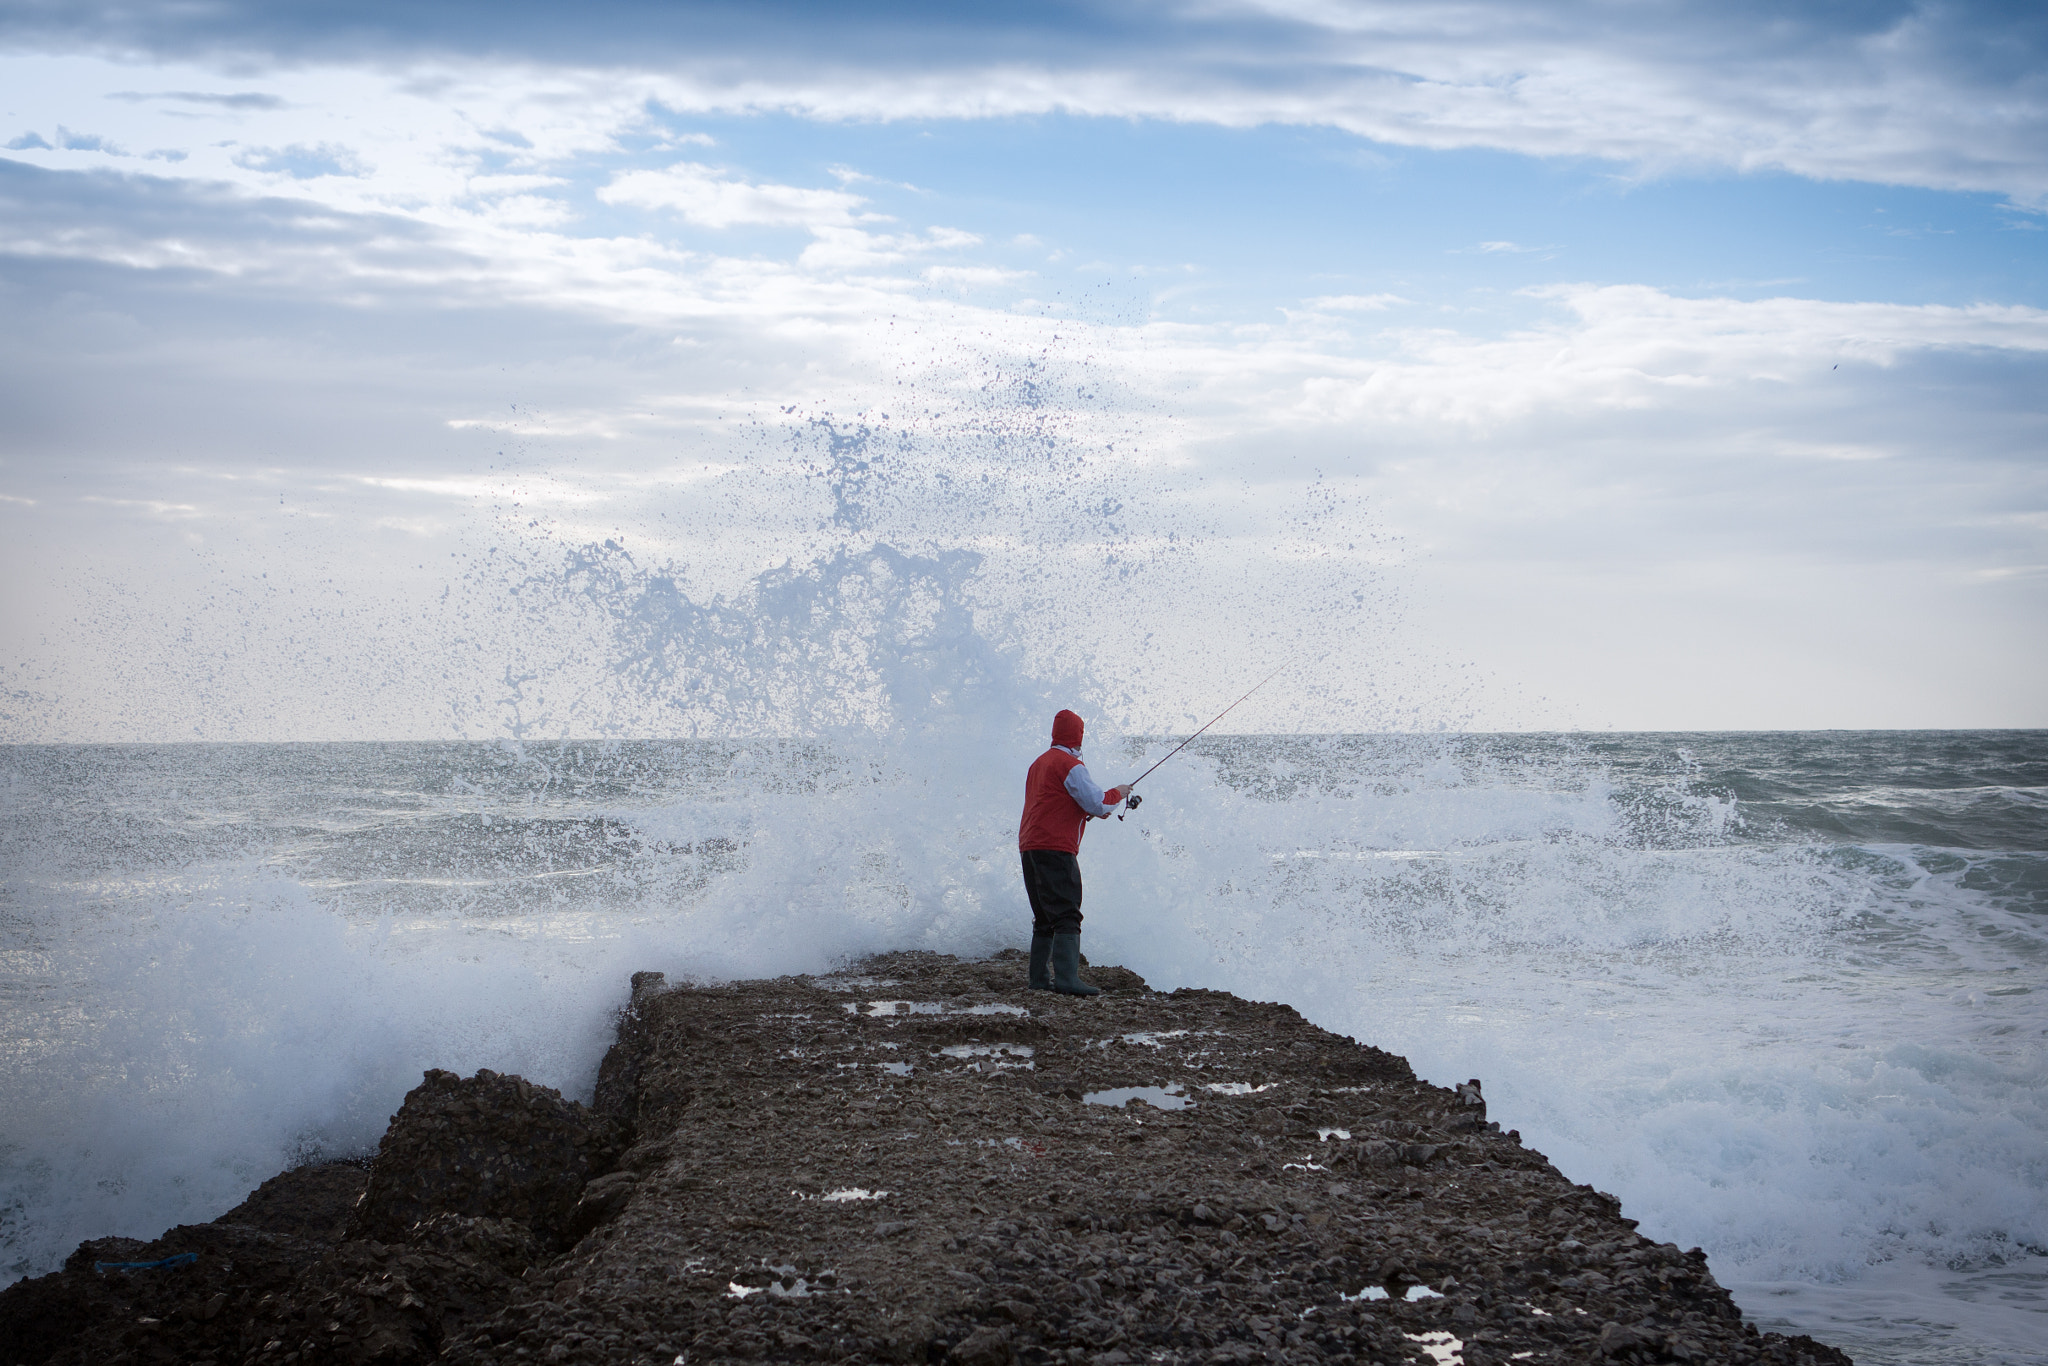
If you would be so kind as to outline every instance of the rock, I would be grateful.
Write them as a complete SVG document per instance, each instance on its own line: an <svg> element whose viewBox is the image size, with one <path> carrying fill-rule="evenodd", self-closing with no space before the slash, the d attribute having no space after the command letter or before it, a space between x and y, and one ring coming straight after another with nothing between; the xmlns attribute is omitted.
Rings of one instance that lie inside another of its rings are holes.
<svg viewBox="0 0 2048 1366"><path fill-rule="evenodd" d="M1602 1326L1595 1344L1596 1349L1601 1355L1610 1357L1641 1349L1652 1348L1661 1348L1661 1338L1656 1335L1609 1320Z"/></svg>
<svg viewBox="0 0 2048 1366"><path fill-rule="evenodd" d="M644 1174L667 1163L673 1155L673 1144L667 1141L637 1142L618 1159L617 1167L621 1170Z"/></svg>
<svg viewBox="0 0 2048 1366"><path fill-rule="evenodd" d="M265 1181L241 1203L214 1221L223 1224L237 1224L273 1233L338 1242L369 1178L369 1163L359 1160L312 1164L291 1169Z"/></svg>
<svg viewBox="0 0 2048 1366"><path fill-rule="evenodd" d="M469 1080L435 1069L410 1093L380 1143L363 1196L348 1222L347 1237L401 1241L412 1225L442 1213L523 1223L544 1247L566 1241L586 1181L610 1169L625 1144L626 1130L620 1122L597 1116L551 1089L483 1069Z"/></svg>
<svg viewBox="0 0 2048 1366"><path fill-rule="evenodd" d="M583 1188L577 1204L567 1221L567 1237L571 1240L578 1239L614 1218L625 1209L640 1181L640 1174L630 1171L615 1171L591 1180Z"/></svg>
<svg viewBox="0 0 2048 1366"><path fill-rule="evenodd" d="M992 1326L978 1328L964 1340L952 1348L947 1359L961 1366L1009 1366L1017 1360L1006 1331Z"/></svg>
<svg viewBox="0 0 2048 1366"><path fill-rule="evenodd" d="M858 963L840 975L687 989L641 977L606 1061L603 1113L512 1077L432 1073L405 1101L368 1172L307 1169L272 1179L220 1223L84 1244L61 1271L0 1290L0 1365L195 1363L247 1366L513 1366L524 1363L950 1361L966 1366L1125 1366L1139 1362L1412 1361L1429 1334L1455 1334L1473 1366L1518 1360L1849 1366L1835 1348L1749 1329L1701 1255L1641 1239L1610 1196L1574 1185L1515 1139L1476 1125L1468 1096L1421 1083L1399 1057L1315 1030L1290 1009L1199 990L1157 995L1129 982L1088 1001L1024 992L1021 954L974 962L903 952ZM1179 1111L1087 1105L1086 1093L1175 1083L1193 1103ZM98 1273L94 1262L152 1262L191 1253L172 1270ZM1246 1096L1201 1089L1223 1079L1259 1085ZM364 1195L352 1222L339 1219L359 1182Z"/></svg>
<svg viewBox="0 0 2048 1366"><path fill-rule="evenodd" d="M431 1248L495 1268L509 1276L517 1276L540 1259L540 1248L530 1228L516 1220L479 1218L440 1213L416 1224L408 1231L407 1242L413 1246Z"/></svg>

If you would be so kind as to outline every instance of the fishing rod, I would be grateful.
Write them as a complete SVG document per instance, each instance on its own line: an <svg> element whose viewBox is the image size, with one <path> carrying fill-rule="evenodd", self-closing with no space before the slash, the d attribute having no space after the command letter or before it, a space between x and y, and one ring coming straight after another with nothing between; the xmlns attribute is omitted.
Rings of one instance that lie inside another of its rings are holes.
<svg viewBox="0 0 2048 1366"><path fill-rule="evenodd" d="M1134 808L1138 803L1133 793L1136 786L1235 708L1269 682L1292 663L1291 659L1279 666L1186 739L1181 742L1137 778L1124 785L1127 805ZM1118 820L1124 820L1124 813L1119 811Z"/></svg>

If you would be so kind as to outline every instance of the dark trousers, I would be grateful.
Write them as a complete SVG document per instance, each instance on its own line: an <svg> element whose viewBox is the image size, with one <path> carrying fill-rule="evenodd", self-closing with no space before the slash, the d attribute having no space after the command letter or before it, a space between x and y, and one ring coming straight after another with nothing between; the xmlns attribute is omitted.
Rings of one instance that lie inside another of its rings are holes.
<svg viewBox="0 0 2048 1366"><path fill-rule="evenodd" d="M1075 854L1054 850L1021 850L1021 861L1024 884L1033 916L1033 935L1079 934L1082 920L1081 905L1083 889L1078 859Z"/></svg>

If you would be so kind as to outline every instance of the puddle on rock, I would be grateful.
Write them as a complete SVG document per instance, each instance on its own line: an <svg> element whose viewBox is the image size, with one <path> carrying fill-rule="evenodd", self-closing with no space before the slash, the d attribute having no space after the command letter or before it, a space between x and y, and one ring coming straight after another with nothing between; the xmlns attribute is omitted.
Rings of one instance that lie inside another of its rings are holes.
<svg viewBox="0 0 2048 1366"><path fill-rule="evenodd" d="M945 1004L937 1002L889 999L842 1003L841 1009L850 1014L877 1017L928 1015L990 1016L997 1015L1029 1016L1029 1008L1003 1003L991 1003L950 1010Z"/></svg>
<svg viewBox="0 0 2048 1366"><path fill-rule="evenodd" d="M1388 1291L1381 1285L1366 1285L1355 1295L1340 1295L1340 1299L1349 1302L1369 1302L1389 1299ZM1409 1285L1402 1297L1407 1303L1442 1297L1441 1293L1425 1285Z"/></svg>
<svg viewBox="0 0 2048 1366"><path fill-rule="evenodd" d="M1350 1131L1340 1128L1325 1127L1317 1129L1319 1141L1327 1141L1332 1137L1347 1141L1352 1137Z"/></svg>
<svg viewBox="0 0 2048 1366"><path fill-rule="evenodd" d="M1120 1036L1125 1044L1156 1047L1164 1040L1187 1036L1190 1031L1183 1029L1167 1031L1130 1033Z"/></svg>
<svg viewBox="0 0 2048 1366"><path fill-rule="evenodd" d="M1441 1366L1450 1366L1454 1363L1462 1363L1463 1341L1448 1332L1437 1331L1421 1334L1403 1334L1411 1341L1415 1342Z"/></svg>
<svg viewBox="0 0 2048 1366"><path fill-rule="evenodd" d="M843 1203L857 1201L875 1200L886 1197L892 1192L884 1190L869 1190L865 1188L843 1188L823 1194L819 1199L827 1203Z"/></svg>
<svg viewBox="0 0 2048 1366"><path fill-rule="evenodd" d="M998 1072L1008 1070L1033 1070L1036 1065L1032 1059L1035 1049L1030 1045L1007 1043L990 1044L961 1044L948 1046L938 1050L938 1055L961 1060L972 1060L964 1070L971 1072Z"/></svg>
<svg viewBox="0 0 2048 1366"><path fill-rule="evenodd" d="M1180 1029L1165 1031L1144 1031L1125 1034L1106 1039L1091 1041L1086 1047L1107 1048L1120 1042L1128 1046L1160 1047L1164 1040L1193 1036L1218 1034L1223 1031L1208 1030L1194 1031Z"/></svg>
<svg viewBox="0 0 2048 1366"><path fill-rule="evenodd" d="M1189 1107L1194 1101L1182 1093L1184 1089L1179 1083L1163 1086L1117 1088L1084 1094L1084 1103L1120 1108L1134 1099L1162 1110L1178 1110Z"/></svg>
<svg viewBox="0 0 2048 1366"><path fill-rule="evenodd" d="M797 1299L814 1297L830 1293L836 1288L837 1274L828 1270L811 1279L801 1275L793 1265L774 1265L765 1268L771 1279L764 1285L748 1285L738 1281L729 1282L726 1297L741 1300L765 1291L773 1298Z"/></svg>
<svg viewBox="0 0 2048 1366"><path fill-rule="evenodd" d="M864 1003L855 1002L843 1003L842 1009L851 1014L879 1017L898 1015L927 1015L945 1013L941 1003L903 1000L877 1000Z"/></svg>

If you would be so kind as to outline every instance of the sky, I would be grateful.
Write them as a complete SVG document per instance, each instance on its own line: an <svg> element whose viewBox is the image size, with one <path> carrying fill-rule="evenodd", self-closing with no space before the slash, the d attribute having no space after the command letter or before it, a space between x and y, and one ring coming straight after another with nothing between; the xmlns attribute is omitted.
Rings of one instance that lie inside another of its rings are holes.
<svg viewBox="0 0 2048 1366"><path fill-rule="evenodd" d="M1025 657L1092 678L1120 726L1165 731L1207 714L1282 658L1307 662L1241 718L1246 729L1702 729L2048 726L2048 13L2033 5L1630 3L643 4L0 4L0 741L259 740L659 733L661 712L600 700L618 660L617 615L573 566L607 554L701 602L742 601L760 573L880 542L910 555L978 554L973 592Z"/></svg>

